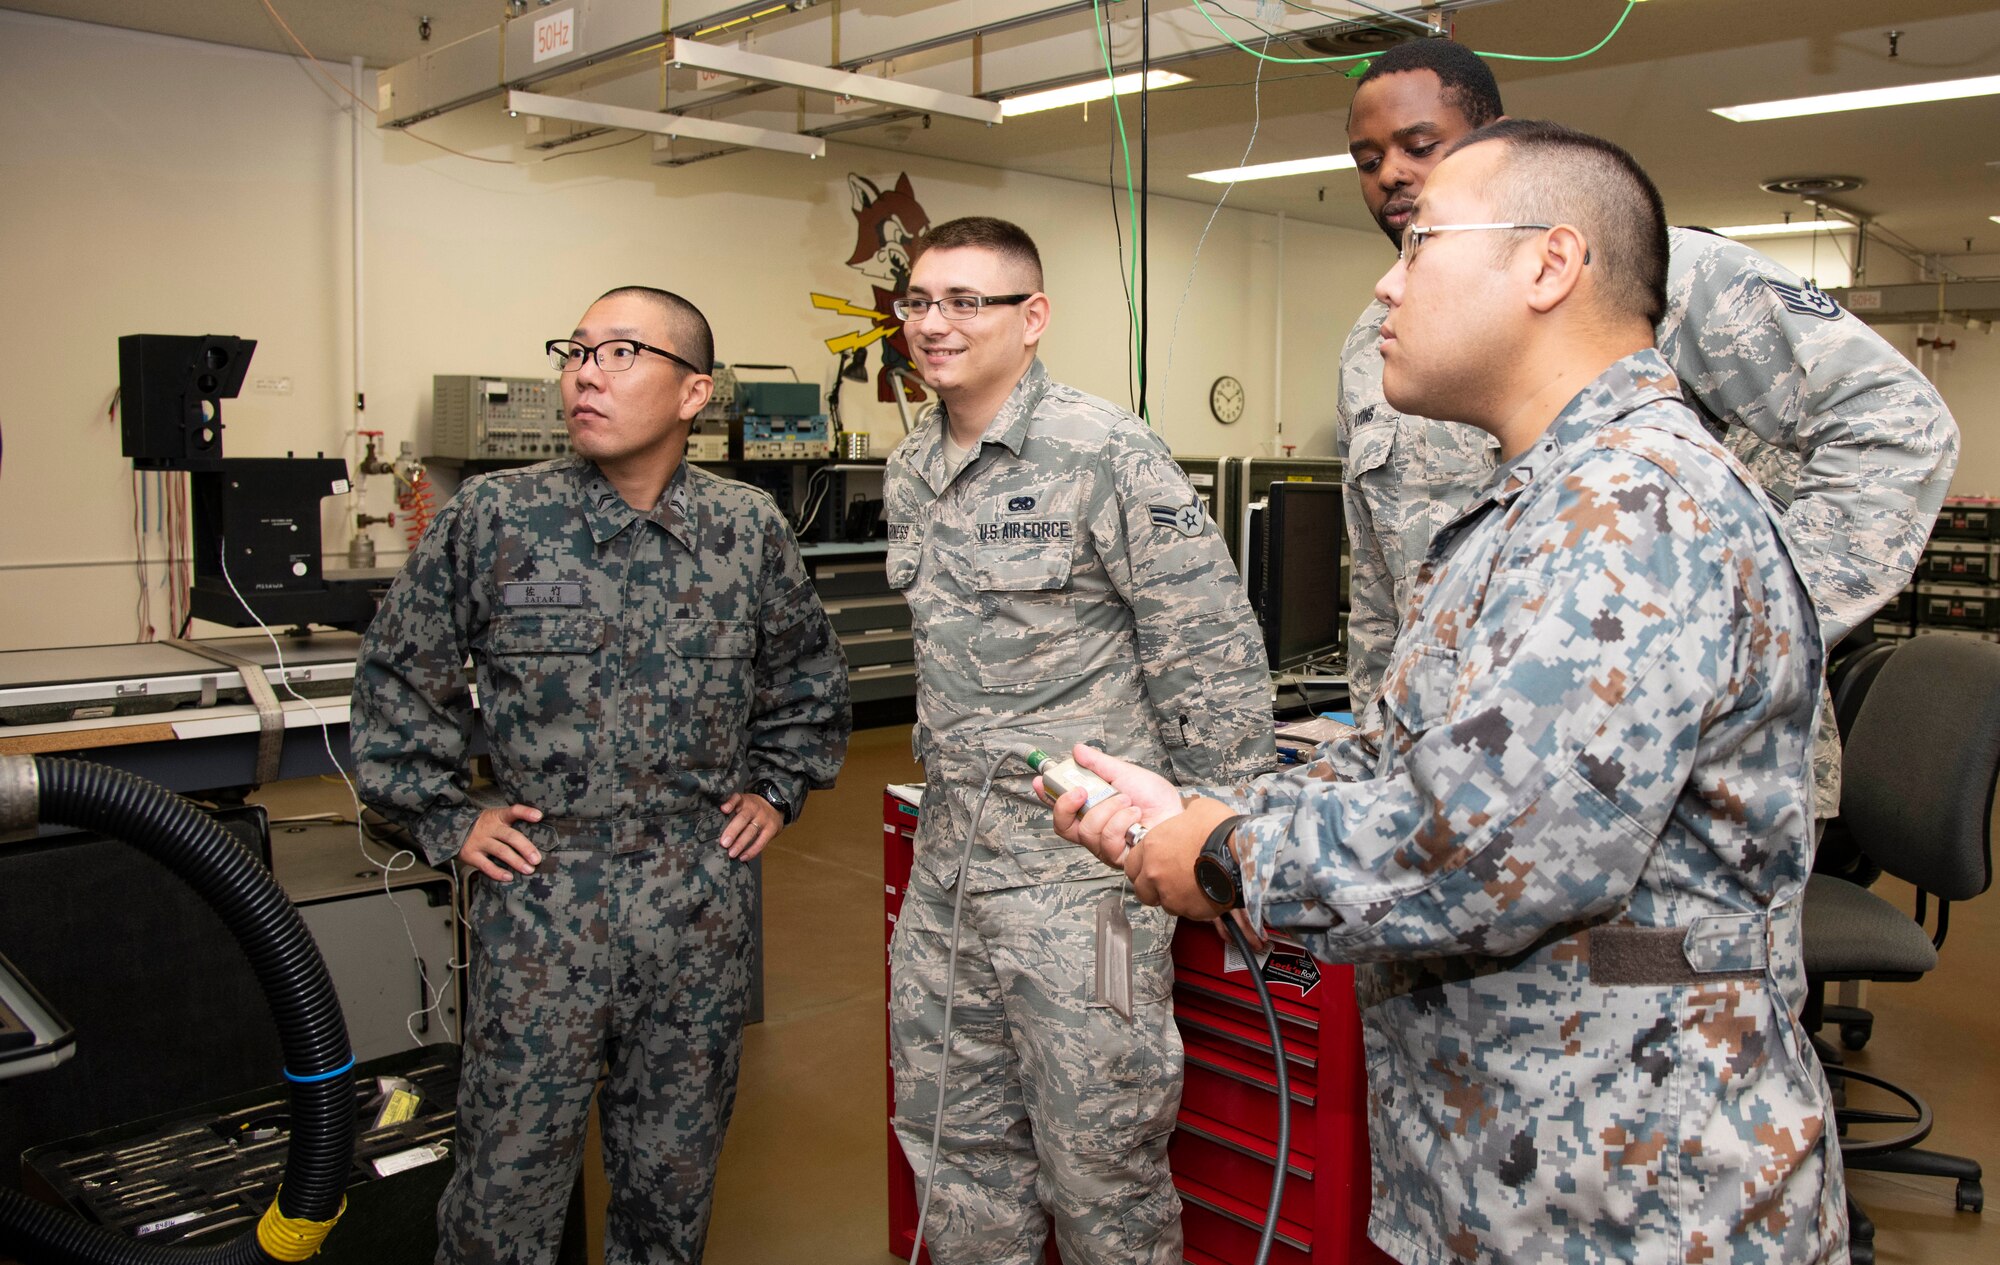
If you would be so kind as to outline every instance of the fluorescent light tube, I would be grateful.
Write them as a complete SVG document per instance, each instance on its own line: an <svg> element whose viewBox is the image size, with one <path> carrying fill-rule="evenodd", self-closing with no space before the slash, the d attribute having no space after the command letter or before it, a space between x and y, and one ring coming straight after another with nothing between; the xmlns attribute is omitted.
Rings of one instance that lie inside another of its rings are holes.
<svg viewBox="0 0 2000 1265"><path fill-rule="evenodd" d="M1717 108L1711 112L1736 122L1761 121L1898 105L2000 94L2000 75L1996 75L1903 86L1863 90Z"/></svg>
<svg viewBox="0 0 2000 1265"><path fill-rule="evenodd" d="M1718 234L1735 239L1759 237L1808 234L1816 232L1852 232L1856 230L1855 224L1842 220L1828 219L1720 227L1713 230Z"/></svg>
<svg viewBox="0 0 2000 1265"><path fill-rule="evenodd" d="M1235 168L1190 173L1190 178L1212 183L1225 183L1274 178L1299 174L1354 169L1357 161L1349 154L1341 153L1315 157L1259 164Z"/></svg>
<svg viewBox="0 0 2000 1265"><path fill-rule="evenodd" d="M1104 99L1113 95L1124 95L1138 91L1141 85L1141 73L1133 72L1113 78L1109 83L1102 79L1005 98L1000 101L1003 116L1010 117ZM1153 70L1147 74L1145 86L1151 91L1191 81L1190 77L1165 70Z"/></svg>

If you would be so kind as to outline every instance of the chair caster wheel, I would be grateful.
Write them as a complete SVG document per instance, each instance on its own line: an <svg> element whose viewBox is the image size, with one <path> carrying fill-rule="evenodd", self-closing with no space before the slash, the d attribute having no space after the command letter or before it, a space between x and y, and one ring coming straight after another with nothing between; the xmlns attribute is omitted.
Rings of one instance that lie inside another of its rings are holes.
<svg viewBox="0 0 2000 1265"><path fill-rule="evenodd" d="M1872 1034L1872 1022L1851 1022L1842 1024L1840 1028L1840 1037L1843 1047L1849 1051L1859 1051L1865 1048Z"/></svg>
<svg viewBox="0 0 2000 1265"><path fill-rule="evenodd" d="M1983 1189L1980 1181L1960 1180L1956 1186L1955 1196L1957 1210L1978 1214L1983 1210Z"/></svg>
<svg viewBox="0 0 2000 1265"><path fill-rule="evenodd" d="M1872 1242L1857 1242L1850 1239L1850 1251L1849 1258L1852 1265L1874 1265L1875 1257L1875 1251Z"/></svg>

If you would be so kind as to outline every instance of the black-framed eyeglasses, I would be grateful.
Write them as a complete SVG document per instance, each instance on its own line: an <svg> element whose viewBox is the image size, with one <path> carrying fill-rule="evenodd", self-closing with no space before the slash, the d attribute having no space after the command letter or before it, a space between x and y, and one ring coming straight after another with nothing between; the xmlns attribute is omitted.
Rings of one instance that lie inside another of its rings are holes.
<svg viewBox="0 0 2000 1265"><path fill-rule="evenodd" d="M1525 229L1544 230L1553 229L1554 225L1539 223L1492 222L1486 223L1436 225L1411 225L1405 230L1404 239L1399 252L1399 258L1406 266L1412 260L1425 240L1438 233L1467 231L1509 230Z"/></svg>
<svg viewBox="0 0 2000 1265"><path fill-rule="evenodd" d="M934 306L948 319L961 321L973 318L987 305L1017 305L1033 297L1032 292L1023 294L995 295L953 294L934 300L926 298L901 298L893 301L892 308L898 318L906 322L922 320Z"/></svg>
<svg viewBox="0 0 2000 1265"><path fill-rule="evenodd" d="M709 372L670 351L631 339L612 339L593 346L566 339L554 339L544 343L553 367L566 374L580 370L586 361L594 358L599 368L606 372L621 372L631 368L640 352L650 352L672 361L693 373L705 375Z"/></svg>

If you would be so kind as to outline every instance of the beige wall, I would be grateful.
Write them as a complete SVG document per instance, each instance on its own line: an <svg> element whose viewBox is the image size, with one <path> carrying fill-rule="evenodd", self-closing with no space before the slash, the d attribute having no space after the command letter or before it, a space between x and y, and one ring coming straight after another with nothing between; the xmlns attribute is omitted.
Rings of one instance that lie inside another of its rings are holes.
<svg viewBox="0 0 2000 1265"><path fill-rule="evenodd" d="M0 477L0 649L129 641L137 635L131 475L105 410L117 381L116 338L125 333L228 333L259 339L251 376L290 378L291 395L245 394L224 406L229 456L341 453L351 461L350 156L345 98L292 59L0 11L0 271L8 296L0 333L16 367L0 405L5 448ZM982 212L1017 219L1039 237L1057 316L1044 356L1057 378L1123 402L1125 316L1104 189L835 143L822 161L748 152L673 170L649 166L646 141L542 164L513 147L522 126L488 104L428 122L416 130L460 150L528 162L496 165L450 156L399 134L361 131L366 427L426 444L433 373L547 376L539 343L567 332L594 294L621 282L659 283L690 295L712 318L723 360L787 363L826 382L834 365L822 342L854 325L809 307L813 290L866 300L867 281L844 265L855 237L847 173L887 185L905 171L932 220ZM1177 452L1259 454L1274 447L1274 335L1284 303L1284 442L1330 455L1335 346L1388 258L1379 236L1286 223L1281 288L1275 218L1224 209L1208 234L1176 335L1173 320L1209 206L1156 198L1151 210L1154 422ZM850 425L871 431L879 453L901 435L894 407L873 402L871 389L849 388ZM1209 382L1226 372L1246 383L1250 410L1235 427L1216 425L1206 409ZM344 551L351 507L327 501L326 550ZM390 487L378 478L366 494L371 512L389 509ZM375 529L383 563L393 562L400 536Z"/></svg>
<svg viewBox="0 0 2000 1265"><path fill-rule="evenodd" d="M0 649L126 641L137 635L131 477L105 410L117 381L115 341L123 333L232 333L260 340L252 376L290 378L291 395L246 394L225 406L230 456L341 453L351 460L350 133L345 98L294 59L0 11L0 338L15 367L0 407L5 446L0 476ZM1103 188L835 143L822 161L746 152L672 171L649 166L646 142L544 163L514 147L521 125L484 104L421 125L423 135L484 156L528 161L496 165L448 155L398 134L361 130L367 427L425 446L433 373L545 376L539 342L567 331L593 294L628 280L669 285L695 298L714 320L723 359L789 363L825 382L834 364L822 342L852 325L808 306L811 290L865 299L867 281L843 264L854 238L847 174L887 184L906 171L932 219L987 212L1019 220L1039 237L1057 317L1044 355L1056 377L1121 402L1125 399L1124 301ZM1330 455L1336 348L1391 256L1382 238L1223 209L1202 245L1192 288L1174 325L1209 205L1156 198L1152 207L1153 418L1171 447L1191 455L1271 453L1281 441L1308 455ZM1948 326L1956 351L1922 354L1965 432L1956 493L2000 493L2000 340ZM1830 287L1847 279L1832 249L1785 241L1764 249ZM872 432L879 453L901 435L894 409L850 387L850 425ZM1247 384L1248 416L1234 427L1216 425L1205 408L1209 382L1227 372ZM351 505L327 501L327 551L344 551ZM390 487L376 479L365 498L372 513L388 509ZM375 529L383 563L395 561L400 534ZM1883 331L1910 355L1918 329ZM1283 390L1276 390L1281 323Z"/></svg>

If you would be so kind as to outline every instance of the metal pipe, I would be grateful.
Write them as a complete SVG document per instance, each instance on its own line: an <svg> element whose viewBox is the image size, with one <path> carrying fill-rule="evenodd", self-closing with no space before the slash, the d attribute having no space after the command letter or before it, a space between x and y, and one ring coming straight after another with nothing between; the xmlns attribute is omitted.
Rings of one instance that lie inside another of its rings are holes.
<svg viewBox="0 0 2000 1265"><path fill-rule="evenodd" d="M1281 210L1276 214L1275 304L1273 348L1274 346L1273 416L1275 425L1273 455L1278 456L1283 434L1282 394L1284 381L1283 354L1285 319L1285 282L1284 249L1285 213Z"/></svg>

